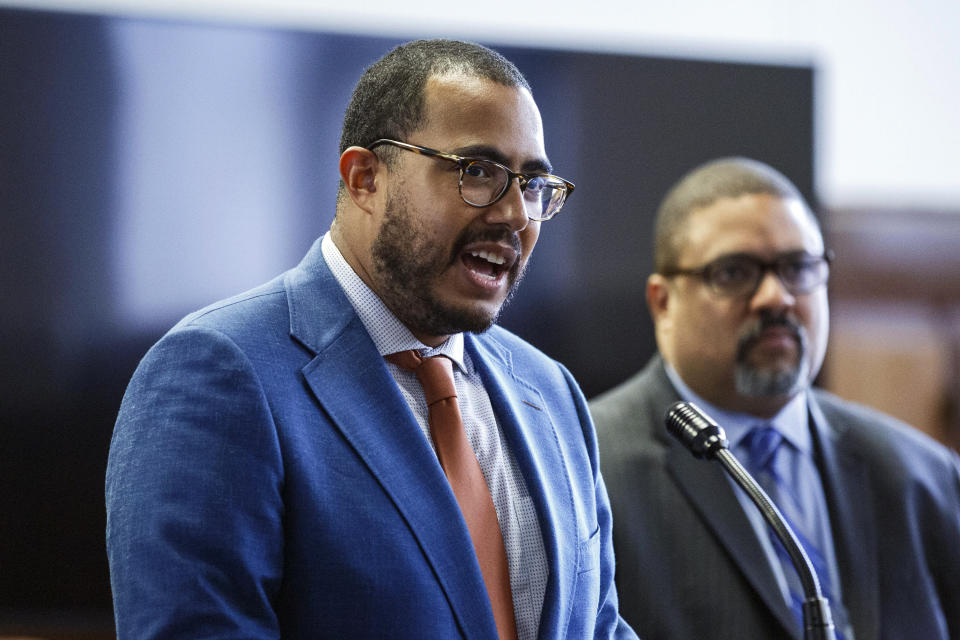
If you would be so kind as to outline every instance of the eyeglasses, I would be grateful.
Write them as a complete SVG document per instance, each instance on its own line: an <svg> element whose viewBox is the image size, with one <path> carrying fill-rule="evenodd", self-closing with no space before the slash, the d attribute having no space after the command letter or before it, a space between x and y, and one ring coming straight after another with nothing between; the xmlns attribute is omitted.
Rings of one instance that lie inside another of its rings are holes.
<svg viewBox="0 0 960 640"><path fill-rule="evenodd" d="M502 199L507 192L513 179L517 177L528 218L537 221L545 221L555 216L563 206L568 195L573 192L576 185L560 177L543 173L518 173L497 162L445 153L429 148L389 139L378 139L366 148L371 150L380 145L391 145L426 156L442 159L456 164L459 170L459 192L462 199L468 205L479 208L490 206Z"/></svg>
<svg viewBox="0 0 960 640"><path fill-rule="evenodd" d="M788 292L794 295L805 294L826 283L829 277L829 267L834 257L832 251L828 250L821 256L812 256L802 252L783 255L772 261L766 261L750 254L736 254L724 256L696 269L670 269L660 274L666 276L686 275L700 277L713 291L722 296L730 297L753 296L768 270L774 272Z"/></svg>

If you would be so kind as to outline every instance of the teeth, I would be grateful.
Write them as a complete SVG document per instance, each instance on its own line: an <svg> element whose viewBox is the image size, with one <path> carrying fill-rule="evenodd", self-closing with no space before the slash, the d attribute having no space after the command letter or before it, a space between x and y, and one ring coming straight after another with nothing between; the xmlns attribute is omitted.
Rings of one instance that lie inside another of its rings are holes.
<svg viewBox="0 0 960 640"><path fill-rule="evenodd" d="M494 264L503 265L507 260L502 256L485 251L471 251L471 255L475 257L481 258L488 261Z"/></svg>

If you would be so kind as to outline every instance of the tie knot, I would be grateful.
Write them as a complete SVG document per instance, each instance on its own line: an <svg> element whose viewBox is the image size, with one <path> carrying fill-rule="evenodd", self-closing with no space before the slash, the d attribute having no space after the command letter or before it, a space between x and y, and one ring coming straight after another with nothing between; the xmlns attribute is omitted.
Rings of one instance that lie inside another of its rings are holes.
<svg viewBox="0 0 960 640"><path fill-rule="evenodd" d="M414 372L423 388L427 404L429 406L440 400L457 396L454 384L452 362L449 358L441 355L424 358L415 350L408 350L384 356L386 360L400 367Z"/></svg>
<svg viewBox="0 0 960 640"><path fill-rule="evenodd" d="M771 467L777 451L783 439L780 433L773 427L769 425L763 425L753 428L745 437L741 446L746 450L750 467L754 472L767 471L772 471Z"/></svg>

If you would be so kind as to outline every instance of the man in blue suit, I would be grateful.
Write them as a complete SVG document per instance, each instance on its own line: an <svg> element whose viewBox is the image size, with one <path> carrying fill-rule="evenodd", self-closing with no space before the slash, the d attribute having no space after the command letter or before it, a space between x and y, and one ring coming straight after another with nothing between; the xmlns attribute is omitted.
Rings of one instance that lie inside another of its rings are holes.
<svg viewBox="0 0 960 640"><path fill-rule="evenodd" d="M537 240L541 223L557 213L574 185L550 174L539 113L523 75L500 55L481 46L451 41L420 41L399 47L369 68L357 85L345 117L339 167L342 180L334 223L296 268L255 289L184 318L147 353L130 382L117 420L106 473L107 543L119 638L542 638L634 638L617 610L608 500L598 465L594 431L580 390L566 368L492 323L518 281ZM483 493L495 509L494 536L479 540L434 451L433 418L416 374L384 358L408 350L450 359L462 425L482 473ZM490 543L506 561L507 616L498 615L479 549Z"/></svg>
<svg viewBox="0 0 960 640"><path fill-rule="evenodd" d="M798 611L798 577L751 502L728 480L719 464L698 460L664 429L664 412L678 400L692 401L724 427L733 452L758 478L790 521L815 565L840 638L848 640L960 640L960 463L955 453L892 418L811 387L824 358L828 332L827 284L830 259L817 220L791 181L766 164L743 158L723 158L693 169L667 194L658 213L655 235L655 272L647 280L647 295L659 351L641 372L589 403L599 432L601 457L615 519L614 536L622 615L646 639L799 640L806 638Z"/></svg>

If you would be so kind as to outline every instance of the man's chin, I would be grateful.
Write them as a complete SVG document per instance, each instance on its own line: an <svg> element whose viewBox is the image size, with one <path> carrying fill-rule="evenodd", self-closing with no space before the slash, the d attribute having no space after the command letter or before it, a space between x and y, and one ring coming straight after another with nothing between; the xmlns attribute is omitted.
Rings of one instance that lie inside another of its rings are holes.
<svg viewBox="0 0 960 640"><path fill-rule="evenodd" d="M496 322L502 305L493 306L483 305L464 305L456 306L444 304L432 304L429 312L416 314L401 319L413 332L437 336L444 336L463 332L482 333L486 331Z"/></svg>
<svg viewBox="0 0 960 640"><path fill-rule="evenodd" d="M736 370L736 387L738 392L745 396L752 397L765 397L793 395L803 388L806 382L803 378L803 367L794 362L787 366L766 366L762 367L750 366L738 366Z"/></svg>
<svg viewBox="0 0 960 640"><path fill-rule="evenodd" d="M473 297L454 287L449 288L437 287L431 288L426 296L421 298L419 307L413 314L408 309L406 314L420 330L433 335L450 335L461 332L482 333L488 330L499 318L502 311L511 301L517 289L522 273L511 275L509 287L498 295L487 298Z"/></svg>
<svg viewBox="0 0 960 640"><path fill-rule="evenodd" d="M501 304L489 309L486 305L472 308L463 308L451 311L449 317L458 328L457 330L463 332L482 333L488 330L498 320L502 306Z"/></svg>
<svg viewBox="0 0 960 640"><path fill-rule="evenodd" d="M442 300L434 298L434 316L437 320L448 328L456 328L450 333L463 332L481 333L488 330L499 318L503 309L507 306L516 290L516 286L511 286L504 294L487 299L480 299L464 297L457 299L449 299Z"/></svg>

